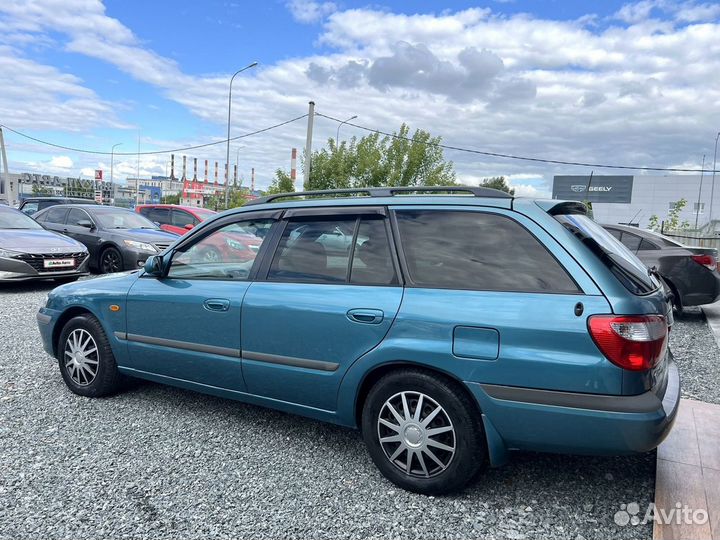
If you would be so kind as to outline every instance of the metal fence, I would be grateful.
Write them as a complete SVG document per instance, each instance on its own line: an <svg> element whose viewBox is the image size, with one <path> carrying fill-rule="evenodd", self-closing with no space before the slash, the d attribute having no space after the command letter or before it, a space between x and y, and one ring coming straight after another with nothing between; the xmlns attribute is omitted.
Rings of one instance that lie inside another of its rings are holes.
<svg viewBox="0 0 720 540"><path fill-rule="evenodd" d="M720 236L708 236L707 232L690 230L674 231L663 230L662 234L689 246L695 246L713 248L720 250Z"/></svg>

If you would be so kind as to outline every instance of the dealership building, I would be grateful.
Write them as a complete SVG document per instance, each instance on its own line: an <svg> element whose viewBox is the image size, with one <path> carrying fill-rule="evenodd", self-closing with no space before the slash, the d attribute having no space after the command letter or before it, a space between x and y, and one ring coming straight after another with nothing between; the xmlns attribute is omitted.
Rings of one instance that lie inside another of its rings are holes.
<svg viewBox="0 0 720 540"><path fill-rule="evenodd" d="M669 175L665 176L643 175L614 175L572 176L560 175L553 178L552 195L553 199L588 201L592 203L593 214L596 221L609 224L624 223L646 228L651 215L656 215L660 221L666 220L669 212L674 208L677 202L683 199L688 202L679 214L680 222L687 221L693 229L697 220L698 228L707 227L712 219L714 228L720 228L720 175L716 175L714 188L712 175Z"/></svg>

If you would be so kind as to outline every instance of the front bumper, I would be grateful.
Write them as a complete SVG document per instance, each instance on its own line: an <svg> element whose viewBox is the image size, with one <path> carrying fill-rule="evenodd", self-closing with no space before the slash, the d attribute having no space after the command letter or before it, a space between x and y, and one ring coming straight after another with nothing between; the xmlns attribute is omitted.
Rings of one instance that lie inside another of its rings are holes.
<svg viewBox="0 0 720 540"><path fill-rule="evenodd" d="M676 363L669 361L667 382L659 395L656 389L634 396L615 396L557 392L466 382L482 410L492 458L493 451L500 462L504 450L523 450L592 455L617 455L650 451L662 442L672 428L678 409L680 397L680 379Z"/></svg>
<svg viewBox="0 0 720 540"><path fill-rule="evenodd" d="M123 269L124 271L135 270L144 266L145 262L150 256L156 255L160 252L150 252L126 247L122 249Z"/></svg>
<svg viewBox="0 0 720 540"><path fill-rule="evenodd" d="M75 268L66 270L60 269L45 271L36 269L29 263L23 260L10 258L0 258L0 283L5 283L43 279L50 279L85 276L89 274L89 257L86 255L83 261Z"/></svg>
<svg viewBox="0 0 720 540"><path fill-rule="evenodd" d="M41 307L36 315L36 318L40 335L42 340L44 350L52 356L55 356L53 341L53 335L55 326L62 312L45 307Z"/></svg>

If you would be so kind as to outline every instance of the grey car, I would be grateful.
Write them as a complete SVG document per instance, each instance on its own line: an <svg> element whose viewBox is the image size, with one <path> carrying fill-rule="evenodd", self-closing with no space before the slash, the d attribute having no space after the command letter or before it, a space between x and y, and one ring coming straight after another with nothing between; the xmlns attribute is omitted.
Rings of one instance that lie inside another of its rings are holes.
<svg viewBox="0 0 720 540"><path fill-rule="evenodd" d="M640 259L648 268L655 269L665 282L673 294L673 305L678 311L682 311L683 307L713 303L720 298L720 274L717 268L717 250L713 248L695 247L686 246L663 235L634 227L621 225L602 225Z"/></svg>
<svg viewBox="0 0 720 540"><path fill-rule="evenodd" d="M88 275L88 250L82 243L61 234L46 230L31 218L19 211L5 206L0 206L0 282L10 282L49 278L62 282L76 281L80 276Z"/></svg>
<svg viewBox="0 0 720 540"><path fill-rule="evenodd" d="M157 225L129 209L109 206L81 205L70 204L68 205L57 205L37 213L33 217L46 228L74 238L85 245L89 251L90 267L101 273L110 273L141 268L148 257L161 252L178 239L177 235L160 230Z"/></svg>

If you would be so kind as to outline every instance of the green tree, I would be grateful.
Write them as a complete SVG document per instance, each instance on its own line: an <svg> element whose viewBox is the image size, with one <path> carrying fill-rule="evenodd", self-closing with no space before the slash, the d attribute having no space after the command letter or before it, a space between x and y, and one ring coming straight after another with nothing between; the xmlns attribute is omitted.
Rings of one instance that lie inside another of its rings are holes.
<svg viewBox="0 0 720 540"><path fill-rule="evenodd" d="M480 187L485 187L497 189L508 193L514 197L515 189L510 187L506 180L505 176L498 176L484 179L480 184Z"/></svg>
<svg viewBox="0 0 720 540"><path fill-rule="evenodd" d="M171 194L169 195L163 196L162 199L164 204L180 204L180 195L178 194Z"/></svg>
<svg viewBox="0 0 720 540"><path fill-rule="evenodd" d="M271 195L269 194L287 193L295 191L293 182L289 174L281 169L277 169L275 173L276 176L269 188L267 189L266 194Z"/></svg>
<svg viewBox="0 0 720 540"><path fill-rule="evenodd" d="M654 214L650 216L648 223L648 229L652 231L656 231L656 232L660 230L659 219L660 218L656 215Z"/></svg>
<svg viewBox="0 0 720 540"><path fill-rule="evenodd" d="M674 204L673 208L669 211L668 216L666 222L667 230L673 231L681 229L680 216L681 212L687 204L687 199L682 198ZM687 225L689 226L689 222Z"/></svg>
<svg viewBox="0 0 720 540"><path fill-rule="evenodd" d="M32 194L37 196L44 195L52 195L53 193L52 189L49 188L45 186L41 186L41 185L37 183L33 183L32 186Z"/></svg>
<svg viewBox="0 0 720 540"><path fill-rule="evenodd" d="M432 137L429 132L417 129L410 137L410 129L406 124L402 124L399 131L392 136L382 136L376 132L358 139L355 137L338 145L334 139L328 139L328 146L318 151L313 152L309 179L304 188L310 190L394 186L431 186L456 185L453 163L445 160L440 145L441 137Z"/></svg>

